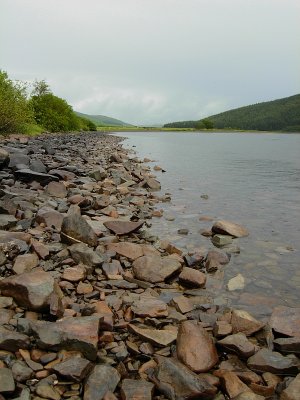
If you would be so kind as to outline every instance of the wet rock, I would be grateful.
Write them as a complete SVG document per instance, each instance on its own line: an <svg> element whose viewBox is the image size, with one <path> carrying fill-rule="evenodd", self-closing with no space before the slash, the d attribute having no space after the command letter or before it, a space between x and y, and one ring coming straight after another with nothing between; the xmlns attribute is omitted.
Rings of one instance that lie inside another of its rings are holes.
<svg viewBox="0 0 300 400"><path fill-rule="evenodd" d="M62 229L61 228L62 223L64 216L57 211L49 207L44 207L40 208L37 213L35 218L36 222L40 224L44 224L48 227L53 227L58 230Z"/></svg>
<svg viewBox="0 0 300 400"><path fill-rule="evenodd" d="M276 333L286 336L296 337L300 337L300 308L292 308L284 306L274 307L271 318L269 323L271 327Z"/></svg>
<svg viewBox="0 0 300 400"><path fill-rule="evenodd" d="M144 186L145 187L149 189L151 190L149 191L157 191L161 189L161 187L160 182L153 178L150 178L145 181Z"/></svg>
<svg viewBox="0 0 300 400"><path fill-rule="evenodd" d="M65 217L64 217L61 228L61 232L69 237L77 240L87 244L90 246L95 247L97 244L97 236L93 230L84 218L80 215L74 213ZM64 236L61 237L64 239Z"/></svg>
<svg viewBox="0 0 300 400"><path fill-rule="evenodd" d="M241 333L237 333L237 334L227 336L227 337L223 339L218 341L218 345L227 350L230 352L232 352L236 353L239 357L244 358L248 358L254 354L256 349L254 345L247 338L245 334Z"/></svg>
<svg viewBox="0 0 300 400"><path fill-rule="evenodd" d="M52 293L59 292L57 285L52 277L49 273L42 271L31 271L33 272L24 273L19 275L6 278L0 281L0 288L2 295L13 297L17 304L30 310L37 311L49 309L49 300Z"/></svg>
<svg viewBox="0 0 300 400"><path fill-rule="evenodd" d="M61 182L50 182L45 189L45 191L48 195L59 198L65 198L67 195L67 191L65 185Z"/></svg>
<svg viewBox="0 0 300 400"><path fill-rule="evenodd" d="M238 238L248 236L249 234L248 230L242 226L232 222L223 220L219 220L213 225L212 230L214 233L221 234L230 235Z"/></svg>
<svg viewBox="0 0 300 400"><path fill-rule="evenodd" d="M213 343L212 339L202 326L191 321L185 321L180 324L177 339L177 355L179 360L192 370L196 372L205 372L211 369L218 361L218 355L214 344Z"/></svg>
<svg viewBox="0 0 300 400"><path fill-rule="evenodd" d="M14 391L15 389L15 385L12 373L10 369L6 368L0 368L0 393L9 393Z"/></svg>
<svg viewBox="0 0 300 400"><path fill-rule="evenodd" d="M205 274L200 271L187 267L183 267L182 271L179 276L179 279L182 284L189 286L201 288L205 286L206 281L206 277Z"/></svg>
<svg viewBox="0 0 300 400"><path fill-rule="evenodd" d="M127 325L131 331L144 339L148 340L152 343L161 346L167 346L176 340L177 335L177 331L164 329L164 330L151 329L147 328L143 328L136 326L132 324Z"/></svg>
<svg viewBox="0 0 300 400"><path fill-rule="evenodd" d="M153 283L162 282L171 276L176 272L180 270L181 266L180 262L173 258L169 257L147 256L143 256L134 261L132 265L133 271L136 278L147 281Z"/></svg>
<svg viewBox="0 0 300 400"><path fill-rule="evenodd" d="M30 271L38 265L39 261L38 256L35 254L25 254L23 255L19 255L15 260L13 268L14 272L19 275L25 272L29 272Z"/></svg>
<svg viewBox="0 0 300 400"><path fill-rule="evenodd" d="M231 323L233 331L233 333L238 333L240 332L245 334L246 336L250 336L255 333L262 329L265 325L265 324L257 320L247 312L243 310L233 310L232 314Z"/></svg>
<svg viewBox="0 0 300 400"><path fill-rule="evenodd" d="M29 347L30 343L29 337L23 334L13 331L7 329L1 326L0 327L0 349L14 352L19 350L20 349L26 349Z"/></svg>
<svg viewBox="0 0 300 400"><path fill-rule="evenodd" d="M167 398L171 400L182 400L196 398L206 400L213 399L218 390L214 386L209 384L205 379L200 377L174 358L156 357L158 365L150 379L154 382L159 392L160 392Z"/></svg>
<svg viewBox="0 0 300 400"><path fill-rule="evenodd" d="M143 256L144 254L142 246L138 244L127 242L121 242L117 243L112 243L108 244L107 249L110 251L114 251L118 254L122 256L124 256L130 259L131 260L135 260L138 258Z"/></svg>
<svg viewBox="0 0 300 400"><path fill-rule="evenodd" d="M297 365L293 359L286 357L282 356L279 352L273 352L269 349L263 348L254 355L248 359L247 364L249 368L256 372L270 372L279 375L293 375L297 374L298 370Z"/></svg>
<svg viewBox="0 0 300 400"><path fill-rule="evenodd" d="M122 381L121 392L122 400L151 400L154 389L154 385L153 384L142 379L140 380L129 379L125 379Z"/></svg>
<svg viewBox="0 0 300 400"><path fill-rule="evenodd" d="M218 247L219 246L225 246L232 243L232 237L227 235L225 235L217 234L213 236L212 241L213 244Z"/></svg>
<svg viewBox="0 0 300 400"><path fill-rule="evenodd" d="M84 358L78 357L71 357L66 360L58 364L54 364L53 371L61 376L66 379L77 382L81 382L91 371L93 367L92 363Z"/></svg>
<svg viewBox="0 0 300 400"><path fill-rule="evenodd" d="M242 274L238 274L238 275L228 281L227 288L230 291L240 290L244 289L245 285L245 279Z"/></svg>
<svg viewBox="0 0 300 400"><path fill-rule="evenodd" d="M30 182L34 181L38 182L43 185L46 185L52 181L57 181L59 180L57 176L52 175L43 173L36 172L29 169L20 169L15 172L15 175L17 179L23 182Z"/></svg>
<svg viewBox="0 0 300 400"><path fill-rule="evenodd" d="M144 222L145 221L139 221L135 222L129 221L107 221L103 223L106 228L113 232L117 235L126 235L137 231L143 226Z"/></svg>
<svg viewBox="0 0 300 400"><path fill-rule="evenodd" d="M76 350L81 351L86 358L93 361L96 359L97 353L98 336L100 323L100 316L91 316L89 317L80 317L66 318L53 323L45 321L37 321L31 324L34 335L37 339L38 346L42 349L48 349L56 351L61 349L70 350Z"/></svg>
<svg viewBox="0 0 300 400"><path fill-rule="evenodd" d="M136 315L142 317L154 317L152 318L164 317L168 316L168 308L166 304L162 301L155 298L151 296L141 296L137 301L136 299L131 307L132 312Z"/></svg>
<svg viewBox="0 0 300 400"><path fill-rule="evenodd" d="M298 374L292 381L285 390L281 393L280 400L297 400L299 399L300 389L300 374Z"/></svg>
<svg viewBox="0 0 300 400"><path fill-rule="evenodd" d="M94 369L91 374L90 374L84 387L84 393L83 400L100 400L104 399L106 392L114 392L120 380L120 376L117 370L111 366L105 365L96 365Z"/></svg>

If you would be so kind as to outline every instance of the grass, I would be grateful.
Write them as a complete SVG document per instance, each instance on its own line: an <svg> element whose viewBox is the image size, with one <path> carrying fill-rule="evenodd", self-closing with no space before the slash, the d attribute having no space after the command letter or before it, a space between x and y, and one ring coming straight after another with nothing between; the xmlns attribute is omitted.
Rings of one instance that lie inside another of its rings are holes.
<svg viewBox="0 0 300 400"><path fill-rule="evenodd" d="M46 131L45 130L45 129L40 126L36 124L26 124L24 130L24 134L30 136L36 136L41 134Z"/></svg>

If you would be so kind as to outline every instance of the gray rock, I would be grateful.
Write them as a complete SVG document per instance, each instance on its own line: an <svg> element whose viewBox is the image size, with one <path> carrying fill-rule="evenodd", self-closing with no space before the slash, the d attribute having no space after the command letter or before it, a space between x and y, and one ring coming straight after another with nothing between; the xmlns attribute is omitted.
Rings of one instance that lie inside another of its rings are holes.
<svg viewBox="0 0 300 400"><path fill-rule="evenodd" d="M279 352L273 352L270 350L265 348L260 350L254 355L248 359L247 363L249 368L256 372L270 372L279 375L296 375L298 371L297 363L293 359L286 357L282 356Z"/></svg>
<svg viewBox="0 0 300 400"><path fill-rule="evenodd" d="M3 230L8 230L16 225L18 221L13 215L1 214L0 215L0 229Z"/></svg>
<svg viewBox="0 0 300 400"><path fill-rule="evenodd" d="M57 373L66 379L77 382L81 382L91 371L93 366L91 362L83 358L79 357L71 357L66 360L60 363L53 366L53 371Z"/></svg>
<svg viewBox="0 0 300 400"><path fill-rule="evenodd" d="M94 369L88 378L84 388L84 395L83 400L102 400L107 391L114 392L116 387L120 380L120 376L117 370L111 366L105 365L96 365Z"/></svg>
<svg viewBox="0 0 300 400"><path fill-rule="evenodd" d="M13 331L7 329L1 326L0 327L0 349L13 352L17 351L21 348L22 349L26 349L30 346L30 341L29 337L23 334Z"/></svg>
<svg viewBox="0 0 300 400"><path fill-rule="evenodd" d="M141 380L129 379L124 379L122 382L121 391L121 395L123 400L131 400L135 399L144 400L152 400L152 395L154 390L154 386L153 384L142 379Z"/></svg>
<svg viewBox="0 0 300 400"><path fill-rule="evenodd" d="M24 382L31 378L34 374L32 369L28 367L24 361L18 360L13 364L12 369L12 373L15 380L19 382Z"/></svg>
<svg viewBox="0 0 300 400"><path fill-rule="evenodd" d="M78 243L72 245L68 248L72 257L73 258L75 262L84 264L85 265L93 268L101 265L103 261L102 257L99 256L95 251L90 248L84 243Z"/></svg>
<svg viewBox="0 0 300 400"><path fill-rule="evenodd" d="M43 173L47 173L47 170L45 165L38 159L34 160L30 160L30 169L35 172Z"/></svg>
<svg viewBox="0 0 300 400"><path fill-rule="evenodd" d="M0 368L0 393L9 393L14 391L15 389L15 385L12 373L10 369L4 368Z"/></svg>
<svg viewBox="0 0 300 400"><path fill-rule="evenodd" d="M23 182L29 182L36 181L43 185L46 185L52 181L58 181L59 179L58 177L53 175L36 172L29 169L21 169L17 171L16 170L15 175L17 179Z"/></svg>
<svg viewBox="0 0 300 400"><path fill-rule="evenodd" d="M61 232L69 237L70 237L87 244L90 246L95 247L97 244L97 236L93 230L87 222L81 215L75 214L67 215L63 220L61 228ZM61 239L64 239L63 235Z"/></svg>
<svg viewBox="0 0 300 400"><path fill-rule="evenodd" d="M9 158L10 160L9 153L4 149L0 148L0 168L6 167L9 163Z"/></svg>

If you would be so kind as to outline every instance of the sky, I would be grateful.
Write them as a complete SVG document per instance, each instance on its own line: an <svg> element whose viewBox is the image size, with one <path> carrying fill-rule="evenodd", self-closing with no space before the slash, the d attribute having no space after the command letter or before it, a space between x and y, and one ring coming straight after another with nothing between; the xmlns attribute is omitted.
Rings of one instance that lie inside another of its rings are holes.
<svg viewBox="0 0 300 400"><path fill-rule="evenodd" d="M292 95L300 93L300 0L0 0L0 69L6 71L11 79L30 81L45 79L50 86L54 94L67 100L74 110L89 114L101 114L117 118L130 123L142 125L164 123L182 120L198 119L233 108Z"/></svg>

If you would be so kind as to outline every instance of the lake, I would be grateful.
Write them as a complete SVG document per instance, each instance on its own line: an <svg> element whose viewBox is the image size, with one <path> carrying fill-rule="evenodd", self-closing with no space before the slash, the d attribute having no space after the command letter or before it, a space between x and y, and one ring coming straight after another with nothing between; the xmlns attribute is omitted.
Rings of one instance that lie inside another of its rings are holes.
<svg viewBox="0 0 300 400"><path fill-rule="evenodd" d="M155 160L150 166L158 165L165 169L165 173L157 172L156 174L162 185L162 193L171 193L171 203L160 203L157 208L164 210L164 216L160 218L153 218L151 232L163 239L167 239L187 252L197 248L213 248L210 239L201 235L198 231L211 228L213 222L198 220L202 216L208 216L214 219L225 219L244 225L250 232L249 237L233 240L241 249L240 254L233 254L230 263L221 271L208 279L207 288L214 293L216 304L226 304L248 310L261 317L270 315L274 305L300 306L300 185L300 134L263 133L193 132L127 132L122 135L127 137L123 147L134 148L140 158L146 157ZM227 282L240 273L246 282L243 290L227 291ZM177 230L186 227L189 231L188 235L178 235Z"/></svg>

